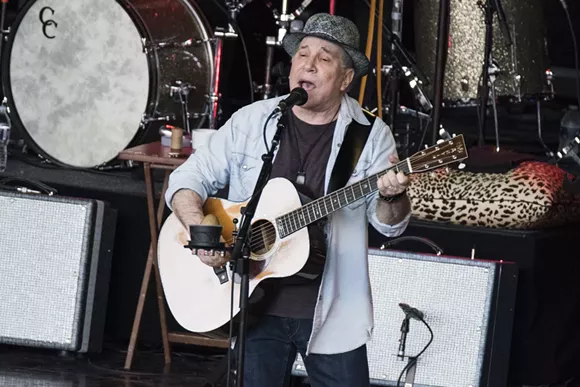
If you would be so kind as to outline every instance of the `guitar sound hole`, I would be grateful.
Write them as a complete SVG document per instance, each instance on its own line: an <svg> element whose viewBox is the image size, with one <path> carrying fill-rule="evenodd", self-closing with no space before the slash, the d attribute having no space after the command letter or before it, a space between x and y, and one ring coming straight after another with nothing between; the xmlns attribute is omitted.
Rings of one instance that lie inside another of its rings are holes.
<svg viewBox="0 0 580 387"><path fill-rule="evenodd" d="M271 222L264 220L259 220L252 225L251 244L251 252L257 255L262 255L267 253L274 245L276 241L276 231L274 226Z"/></svg>

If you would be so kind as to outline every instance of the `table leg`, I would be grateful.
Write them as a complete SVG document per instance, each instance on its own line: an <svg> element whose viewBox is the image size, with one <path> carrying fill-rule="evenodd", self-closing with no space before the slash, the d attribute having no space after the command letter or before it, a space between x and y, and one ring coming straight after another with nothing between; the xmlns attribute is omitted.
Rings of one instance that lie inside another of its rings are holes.
<svg viewBox="0 0 580 387"><path fill-rule="evenodd" d="M129 346L124 368L128 371L131 367L144 306L152 268L154 268L155 272L157 291L157 295L165 359L166 364L171 363L171 357L167 332L164 298L162 290L157 262L157 240L158 230L161 223L165 206L164 196L167 188L170 171L166 171L159 204L156 216L154 206L155 196L150 164L144 162L144 168L146 188L151 241L144 273L137 307L131 334Z"/></svg>

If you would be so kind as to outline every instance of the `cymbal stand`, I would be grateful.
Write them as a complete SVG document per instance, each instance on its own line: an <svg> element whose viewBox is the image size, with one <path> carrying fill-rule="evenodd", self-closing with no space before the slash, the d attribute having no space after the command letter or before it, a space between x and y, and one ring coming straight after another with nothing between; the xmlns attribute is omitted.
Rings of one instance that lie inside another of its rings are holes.
<svg viewBox="0 0 580 387"><path fill-rule="evenodd" d="M496 152L500 152L499 137L499 129L497 109L496 93L495 84L496 78L499 73L500 75L500 69L497 62L492 59L489 65L489 77L491 86L492 104L493 111L494 117L494 123L496 139Z"/></svg>
<svg viewBox="0 0 580 387"><path fill-rule="evenodd" d="M221 97L219 90L221 70L221 61L223 50L223 39L236 39L238 36L231 25L232 24L228 24L228 31L221 27L217 27L214 32L214 37L213 41L214 45L214 68L210 90L208 97L209 105L209 128L213 129L217 129L217 116L219 108L219 101Z"/></svg>
<svg viewBox="0 0 580 387"><path fill-rule="evenodd" d="M303 27L303 22L295 19L300 16L312 1L313 0L304 0L298 8L293 12L288 15L288 0L282 0L282 13L279 13L277 9L273 8L271 3L267 3L266 6L271 10L276 23L279 27L277 36L266 36L266 54L264 84L256 86L256 91L262 93L264 99L268 99L273 96L273 86L271 82L271 75L273 64L274 51L276 46L280 46L283 39L288 32L297 31L301 31Z"/></svg>

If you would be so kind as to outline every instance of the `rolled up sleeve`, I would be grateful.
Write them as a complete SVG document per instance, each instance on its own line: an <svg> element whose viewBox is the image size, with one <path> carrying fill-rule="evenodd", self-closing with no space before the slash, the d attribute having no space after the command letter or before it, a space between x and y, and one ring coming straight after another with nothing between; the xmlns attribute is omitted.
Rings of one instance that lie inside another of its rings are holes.
<svg viewBox="0 0 580 387"><path fill-rule="evenodd" d="M373 144L373 149L371 165L369 169L369 175L376 174L388 168L392 165L389 160L389 156L396 152L396 145L393 134L387 125L382 121L378 119L375 121L376 133L372 138ZM406 229L411 217L411 211L399 224L391 225L380 222L376 214L377 203L378 197L378 193L374 193L366 198L367 204L367 216L371 225L380 233L388 237L395 237L401 235Z"/></svg>
<svg viewBox="0 0 580 387"><path fill-rule="evenodd" d="M226 186L228 184L230 175L230 156L233 151L234 137L235 132L234 127L235 113L225 124L212 135L206 145L197 150L180 166L171 173L168 184L168 188L165 195L165 200L169 208L173 210L171 203L173 197L179 190L188 189L193 191L200 195L204 203L207 198Z"/></svg>

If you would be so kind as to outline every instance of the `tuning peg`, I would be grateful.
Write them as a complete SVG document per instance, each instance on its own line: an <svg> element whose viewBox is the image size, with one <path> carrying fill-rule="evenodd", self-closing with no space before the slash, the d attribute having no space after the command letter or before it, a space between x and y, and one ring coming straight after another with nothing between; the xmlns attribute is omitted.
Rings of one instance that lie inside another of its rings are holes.
<svg viewBox="0 0 580 387"><path fill-rule="evenodd" d="M451 138L451 137L447 131L442 127L441 127L439 131L439 135L445 140L450 140Z"/></svg>
<svg viewBox="0 0 580 387"><path fill-rule="evenodd" d="M462 170L466 168L466 164L462 163L461 162L458 166L458 169L461 170Z"/></svg>

